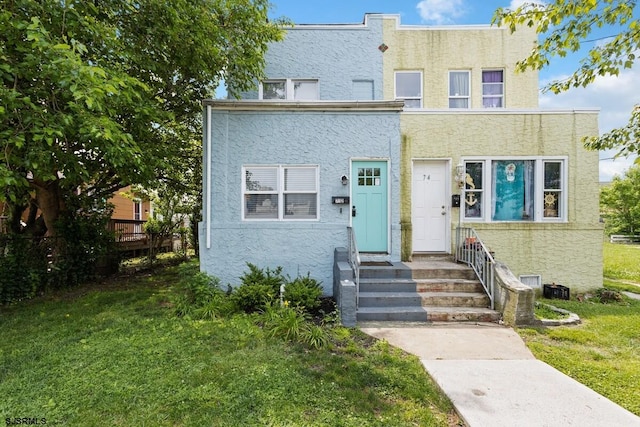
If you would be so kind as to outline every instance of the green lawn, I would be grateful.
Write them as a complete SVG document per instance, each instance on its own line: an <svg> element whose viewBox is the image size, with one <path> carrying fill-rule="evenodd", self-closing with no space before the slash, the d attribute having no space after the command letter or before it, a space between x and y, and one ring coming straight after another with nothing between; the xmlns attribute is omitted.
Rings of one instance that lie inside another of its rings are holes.
<svg viewBox="0 0 640 427"><path fill-rule="evenodd" d="M44 418L47 424L78 426L122 425L152 426L249 426L264 425L287 426L358 426L455 425L457 419L448 400L432 382L417 359L391 347L385 341L377 342L355 330L335 328L331 331L332 345L325 349L313 350L277 339L269 339L248 315L238 315L226 320L197 321L173 316L169 302L179 275L196 273L197 265L172 267L156 273L111 281L0 309L0 414L2 418Z"/></svg>
<svg viewBox="0 0 640 427"><path fill-rule="evenodd" d="M633 281L640 284L640 245L614 244L605 241L603 250L604 260L604 277L613 279Z"/></svg>
<svg viewBox="0 0 640 427"><path fill-rule="evenodd" d="M581 301L541 300L578 314L582 320L582 324L575 326L544 328L526 328L517 330L537 358L551 365L636 414L640 416L640 301L623 297L621 302L602 303L595 294L593 298ZM640 292L640 288L626 282L640 281L640 246L605 244L604 255L605 287L617 290L627 290Z"/></svg>

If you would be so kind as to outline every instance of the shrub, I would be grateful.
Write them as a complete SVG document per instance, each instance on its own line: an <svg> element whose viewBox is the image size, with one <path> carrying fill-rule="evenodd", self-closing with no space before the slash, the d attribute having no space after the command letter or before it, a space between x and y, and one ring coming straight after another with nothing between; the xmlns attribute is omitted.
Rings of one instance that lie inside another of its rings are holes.
<svg viewBox="0 0 640 427"><path fill-rule="evenodd" d="M275 302L278 298L279 293L274 291L272 287L265 284L256 283L252 284L244 284L233 290L232 297L233 301L239 309L247 313L253 313L263 310L267 305Z"/></svg>
<svg viewBox="0 0 640 427"><path fill-rule="evenodd" d="M307 328L303 331L301 339L302 343L307 345L312 348L317 349L323 348L327 346L329 342L329 338L325 328L315 324L309 323Z"/></svg>
<svg viewBox="0 0 640 427"><path fill-rule="evenodd" d="M291 307L268 304L258 318L267 336L282 339L286 341L295 342L317 349L324 347L328 344L329 340L327 333L324 328L314 324L306 313L300 307Z"/></svg>
<svg viewBox="0 0 640 427"><path fill-rule="evenodd" d="M285 284L285 279L282 273L282 267L280 266L273 270L267 267L266 269L259 269L256 265L249 263L246 264L250 270L241 276L241 281L242 285L249 285L258 284L268 286L270 287L275 295L279 294L281 285Z"/></svg>
<svg viewBox="0 0 640 427"><path fill-rule="evenodd" d="M231 314L234 310L234 306L220 286L220 280L202 272L198 272L193 276L180 282L179 285L181 291L177 297L173 300L175 313L179 316L188 316L201 319L210 319Z"/></svg>
<svg viewBox="0 0 640 427"><path fill-rule="evenodd" d="M308 274L304 277L299 277L285 285L284 298L289 304L295 307L299 307L309 312L319 306L321 301L322 289L321 284L316 280L312 278Z"/></svg>
<svg viewBox="0 0 640 427"><path fill-rule="evenodd" d="M111 210L104 211L89 211L73 212L62 216L55 225L58 237L52 244L53 261L50 266L50 271L48 287L55 288L64 288L84 283L94 278L96 274L96 265L110 254L115 254L115 240L112 234L107 231L107 224Z"/></svg>
<svg viewBox="0 0 640 427"><path fill-rule="evenodd" d="M106 229L109 211L84 211L80 209L70 209L56 223L56 237L45 237L22 233L3 234L0 239L0 303L7 303L26 298L30 298L49 289L68 288L93 279L100 261L106 260L109 254L113 254L114 238Z"/></svg>
<svg viewBox="0 0 640 427"><path fill-rule="evenodd" d="M46 282L47 264L45 253L41 251L41 247L30 238L17 235L0 235L0 304L15 302L24 299L32 298L44 288Z"/></svg>
<svg viewBox="0 0 640 427"><path fill-rule="evenodd" d="M264 324L263 326L267 336L274 337L278 337L288 341L298 342L303 333L303 330L307 327L307 323L304 313L298 309L290 307L281 307L268 305L263 313Z"/></svg>
<svg viewBox="0 0 640 427"><path fill-rule="evenodd" d="M282 273L282 267L278 267L273 270L269 268L261 269L252 263L247 263L249 271L241 276L241 285L235 289L232 295L233 300L239 309L248 313L252 313L263 310L269 304L275 303L279 299L280 293L280 287L285 284L285 279Z"/></svg>

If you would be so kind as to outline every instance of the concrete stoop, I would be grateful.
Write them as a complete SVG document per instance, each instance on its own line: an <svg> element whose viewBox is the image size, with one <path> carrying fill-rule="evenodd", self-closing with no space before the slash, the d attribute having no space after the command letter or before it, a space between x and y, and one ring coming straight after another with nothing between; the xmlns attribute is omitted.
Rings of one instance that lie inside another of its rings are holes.
<svg viewBox="0 0 640 427"><path fill-rule="evenodd" d="M362 266L360 272L359 302L356 316L358 321L399 321L422 322L495 322L500 320L500 313L489 309L490 301L472 269L454 262L447 258L440 257L409 263L397 263L387 266Z"/></svg>

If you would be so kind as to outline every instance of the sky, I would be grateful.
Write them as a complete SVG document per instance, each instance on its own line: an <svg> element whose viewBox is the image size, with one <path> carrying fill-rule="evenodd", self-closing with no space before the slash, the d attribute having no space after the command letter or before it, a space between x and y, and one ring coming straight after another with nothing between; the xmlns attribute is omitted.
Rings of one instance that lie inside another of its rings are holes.
<svg viewBox="0 0 640 427"><path fill-rule="evenodd" d="M527 0L271 0L272 6L271 17L287 17L295 23L305 24L350 23L362 23L365 13L376 13L399 14L403 25L447 25L490 24L494 12L498 7L515 8ZM565 109L600 108L599 125L601 134L626 124L633 106L640 101L640 64L636 64L634 68L622 71L619 76L600 77L592 84L586 88L574 89L559 95L541 92L539 104L542 109ZM549 68L541 70L539 74L542 88L548 82L566 77L578 68L580 56L570 55L564 58L554 57ZM610 181L614 175L622 175L627 168L633 164L633 159L618 158L612 159L615 152L606 151L600 153L600 181ZM593 39L615 34L612 29L603 29L593 35Z"/></svg>

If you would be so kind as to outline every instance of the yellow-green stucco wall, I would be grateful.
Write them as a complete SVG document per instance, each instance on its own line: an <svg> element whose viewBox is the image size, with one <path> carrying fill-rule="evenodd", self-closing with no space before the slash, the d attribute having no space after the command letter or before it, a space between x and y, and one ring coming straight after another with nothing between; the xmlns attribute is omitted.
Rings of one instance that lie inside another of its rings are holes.
<svg viewBox="0 0 640 427"><path fill-rule="evenodd" d="M540 274L543 283L555 283L569 286L575 293L602 286L602 251L603 229L599 221L598 153L584 150L581 138L598 134L597 111L542 112L538 110L538 72L515 73L516 63L528 55L536 40L535 30L522 26L513 35L509 30L486 26L468 27L422 27L400 26L398 17L388 16L384 19L383 38L388 48L383 54L384 99L395 98L395 72L404 70L421 71L423 75L423 110L407 110L401 114L402 143L401 194L402 258L407 261L412 255L411 178L413 161L423 159L447 160L451 166L451 194L460 194L453 176L453 169L464 158L492 157L562 156L567 159L567 212L565 222L461 222L462 226L473 227L499 260L507 265L515 275ZM482 109L482 69L504 69L504 109ZM471 74L470 109L448 109L449 70L469 70ZM460 217L459 208L450 208L452 247Z"/></svg>
<svg viewBox="0 0 640 427"><path fill-rule="evenodd" d="M422 27L400 26L396 17L385 17L383 29L383 39L388 48L383 57L384 99L394 99L395 71L410 70L423 72L423 107L429 109L448 108L449 70L467 70L471 72L471 108L482 108L482 69L504 69L504 107L509 108L538 108L538 73L534 71L523 73L515 73L516 62L525 58L535 43L536 35L532 29L524 27L512 34L507 29L483 26L459 27Z"/></svg>
<svg viewBox="0 0 640 427"><path fill-rule="evenodd" d="M527 274L540 274L544 283L555 283L570 286L574 293L600 287L602 283L602 251L603 229L599 221L598 153L585 150L581 142L582 137L597 134L597 112L464 112L427 112L405 113L401 116L402 144L401 190L402 194L401 221L408 231L403 234L403 256L411 254L411 181L412 161L418 159L448 159L455 167L464 157L522 156L567 156L567 190L568 194L567 221L552 223L520 222L462 222L462 226L473 227L489 248L494 251L497 259L507 264L516 276ZM451 217L452 241L459 221L459 208L452 208ZM451 194L459 193L451 170Z"/></svg>

